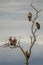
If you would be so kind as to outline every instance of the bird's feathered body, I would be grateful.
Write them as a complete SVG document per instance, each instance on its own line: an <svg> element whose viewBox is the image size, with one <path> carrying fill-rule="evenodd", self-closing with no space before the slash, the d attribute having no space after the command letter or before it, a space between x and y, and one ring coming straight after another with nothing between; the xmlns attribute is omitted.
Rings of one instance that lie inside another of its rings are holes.
<svg viewBox="0 0 43 65"><path fill-rule="evenodd" d="M37 29L40 29L40 25L37 21L36 24Z"/></svg>
<svg viewBox="0 0 43 65"><path fill-rule="evenodd" d="M26 51L25 50L25 55L29 60L30 54L30 52Z"/></svg>
<svg viewBox="0 0 43 65"><path fill-rule="evenodd" d="M31 11L30 13L29 11L28 17L29 21L31 21L32 15Z"/></svg>
<svg viewBox="0 0 43 65"><path fill-rule="evenodd" d="M11 36L9 39L9 43L12 47L13 45L16 46L17 41L15 37L13 40Z"/></svg>

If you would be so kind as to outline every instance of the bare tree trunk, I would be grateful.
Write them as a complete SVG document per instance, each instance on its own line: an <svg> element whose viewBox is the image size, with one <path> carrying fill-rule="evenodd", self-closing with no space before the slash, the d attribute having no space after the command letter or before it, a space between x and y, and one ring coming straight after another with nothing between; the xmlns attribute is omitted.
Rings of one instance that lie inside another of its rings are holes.
<svg viewBox="0 0 43 65"><path fill-rule="evenodd" d="M28 58L26 56L26 65L28 65Z"/></svg>

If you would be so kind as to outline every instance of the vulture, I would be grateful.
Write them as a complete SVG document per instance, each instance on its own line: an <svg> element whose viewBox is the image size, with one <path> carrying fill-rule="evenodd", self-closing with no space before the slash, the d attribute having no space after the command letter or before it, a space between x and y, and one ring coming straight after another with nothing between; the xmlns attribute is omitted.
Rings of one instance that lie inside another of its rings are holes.
<svg viewBox="0 0 43 65"><path fill-rule="evenodd" d="M10 36L9 39L9 44L12 46L13 45L12 40L12 36Z"/></svg>
<svg viewBox="0 0 43 65"><path fill-rule="evenodd" d="M13 43L13 45L16 46L17 40L14 36Z"/></svg>
<svg viewBox="0 0 43 65"><path fill-rule="evenodd" d="M32 18L32 13L30 12L29 11L28 18L30 22Z"/></svg>
<svg viewBox="0 0 43 65"><path fill-rule="evenodd" d="M26 51L25 50L25 55L29 60L30 54L30 52Z"/></svg>
<svg viewBox="0 0 43 65"><path fill-rule="evenodd" d="M9 44L12 46L16 46L17 41L16 38L12 39L12 37L9 37Z"/></svg>
<svg viewBox="0 0 43 65"><path fill-rule="evenodd" d="M36 24L37 29L40 29L40 25L37 21Z"/></svg>

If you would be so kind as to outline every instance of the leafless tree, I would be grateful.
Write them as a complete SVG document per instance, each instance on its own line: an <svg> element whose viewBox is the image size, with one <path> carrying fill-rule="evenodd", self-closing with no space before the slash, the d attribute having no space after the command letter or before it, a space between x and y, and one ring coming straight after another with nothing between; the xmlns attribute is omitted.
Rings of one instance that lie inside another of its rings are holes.
<svg viewBox="0 0 43 65"><path fill-rule="evenodd" d="M13 41L11 36L9 39L9 41L6 45L6 42L5 44L0 46L1 47L10 47L11 49L16 48L20 48L20 49L23 53L26 59L26 63L24 64L28 65L29 64L29 60L31 55L32 48L34 45L36 41L36 34L37 30L41 29L40 28L40 26L39 22L36 22L37 17L38 19L38 14L39 14L41 10L38 11L33 5L33 3L31 3L31 7L36 11L36 15L33 21L32 18L32 13L30 11L28 15L28 19L32 24L31 29L32 35L30 37L31 41L29 50L25 51L27 50L23 51L25 50L21 47L20 42L20 36L19 38L18 45L17 43L17 39L15 37ZM35 23L36 25L35 30L34 27Z"/></svg>

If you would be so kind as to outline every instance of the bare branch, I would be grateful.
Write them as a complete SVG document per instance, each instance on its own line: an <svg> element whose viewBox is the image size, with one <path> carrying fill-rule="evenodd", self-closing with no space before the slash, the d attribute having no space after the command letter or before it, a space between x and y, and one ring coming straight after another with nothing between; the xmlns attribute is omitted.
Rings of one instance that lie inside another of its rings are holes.
<svg viewBox="0 0 43 65"><path fill-rule="evenodd" d="M40 10L38 11L32 4L34 3L31 3L31 7L36 11L36 17L34 18L34 22L38 17L38 13L42 11Z"/></svg>
<svg viewBox="0 0 43 65"><path fill-rule="evenodd" d="M33 5L33 3L31 3L31 7L36 11L39 13L41 10L37 10Z"/></svg>
<svg viewBox="0 0 43 65"><path fill-rule="evenodd" d="M23 49L20 44L20 37L18 42L20 50L23 52L23 53L25 57L25 53Z"/></svg>
<svg viewBox="0 0 43 65"><path fill-rule="evenodd" d="M5 47L9 46L8 42L7 44L4 44L0 46L1 47Z"/></svg>
<svg viewBox="0 0 43 65"><path fill-rule="evenodd" d="M31 45L30 45L30 51L35 43L36 40L36 36L35 34L37 30L37 28L34 30L34 24L37 18L38 18L38 14L41 10L38 11L36 8L32 5L33 3L31 3L31 6L36 11L36 17L34 18L34 21L32 21L31 31L33 35L33 37L31 37ZM32 40L34 36L34 39L32 43ZM34 31L33 30L34 30Z"/></svg>
<svg viewBox="0 0 43 65"><path fill-rule="evenodd" d="M34 3L31 3L31 7L36 11L38 12L38 11L32 4Z"/></svg>
<svg viewBox="0 0 43 65"><path fill-rule="evenodd" d="M32 45L32 36L30 36L31 42Z"/></svg>
<svg viewBox="0 0 43 65"><path fill-rule="evenodd" d="M7 46L12 49L15 48L19 48L19 45L13 46L9 46L11 45Z"/></svg>
<svg viewBox="0 0 43 65"><path fill-rule="evenodd" d="M26 65L30 64L28 63L28 59L26 57Z"/></svg>
<svg viewBox="0 0 43 65"><path fill-rule="evenodd" d="M31 38L31 42L30 49L29 48L30 52L32 48L36 41L36 35L35 34L37 30L36 28L35 31L33 31L34 23L33 21L31 28L31 31L33 35ZM33 39L34 37L34 41ZM33 40L33 41L32 42L32 40Z"/></svg>
<svg viewBox="0 0 43 65"><path fill-rule="evenodd" d="M33 35L34 34L33 29L34 25L34 21L32 21L31 31Z"/></svg>
<svg viewBox="0 0 43 65"><path fill-rule="evenodd" d="M25 57L25 53L22 47L20 45L19 47L23 53Z"/></svg>

